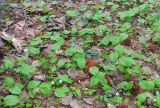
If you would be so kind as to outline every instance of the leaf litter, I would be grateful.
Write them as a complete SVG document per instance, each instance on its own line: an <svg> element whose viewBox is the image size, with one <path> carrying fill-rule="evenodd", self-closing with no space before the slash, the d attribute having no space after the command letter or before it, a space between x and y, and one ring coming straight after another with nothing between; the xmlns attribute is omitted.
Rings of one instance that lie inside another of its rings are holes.
<svg viewBox="0 0 160 108"><path fill-rule="evenodd" d="M1 38L0 45L0 71L2 82L7 81L6 76L10 76L14 79L13 88L2 84L0 86L5 89L0 91L3 97L0 97L0 106L10 106L7 99L9 97L15 99L22 98L22 104L17 101L11 101L13 105L12 107L27 107L62 108L103 108L107 107L112 108L157 107L160 105L159 100L159 74L160 65L159 56L159 22L158 17L157 1L147 0L149 1L112 1L100 0L96 1L84 0L80 0L66 1L62 0L56 1L46 0L48 1L39 0L41 1L17 3L11 5L12 13L4 15L6 21L2 21ZM22 83L23 87L21 96L11 92L15 85L18 85L18 91ZM157 16L152 15L149 13L155 13ZM147 89L144 85L148 85Z"/></svg>

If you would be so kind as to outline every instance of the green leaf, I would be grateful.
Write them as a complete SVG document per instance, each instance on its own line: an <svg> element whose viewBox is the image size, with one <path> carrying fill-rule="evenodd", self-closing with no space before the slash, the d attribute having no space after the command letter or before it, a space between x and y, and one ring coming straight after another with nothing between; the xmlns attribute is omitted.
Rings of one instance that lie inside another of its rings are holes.
<svg viewBox="0 0 160 108"><path fill-rule="evenodd" d="M94 34L94 29L90 28L84 28L80 30L79 33L80 36L88 34Z"/></svg>
<svg viewBox="0 0 160 108"><path fill-rule="evenodd" d="M126 23L122 24L120 29L118 29L122 32L124 32L128 30L131 26L129 22L124 22Z"/></svg>
<svg viewBox="0 0 160 108"><path fill-rule="evenodd" d="M118 60L119 54L116 52L112 52L109 56L109 57L112 62L116 62Z"/></svg>
<svg viewBox="0 0 160 108"><path fill-rule="evenodd" d="M59 60L57 64L58 68L60 68L64 66L66 62L64 62L66 61L62 59L60 60Z"/></svg>
<svg viewBox="0 0 160 108"><path fill-rule="evenodd" d="M51 48L54 50L59 50L61 48L61 44L57 43L53 44Z"/></svg>
<svg viewBox="0 0 160 108"><path fill-rule="evenodd" d="M155 100L154 103L155 106L160 106L160 96L155 96L154 99Z"/></svg>
<svg viewBox="0 0 160 108"><path fill-rule="evenodd" d="M119 54L123 54L124 53L126 49L121 45L116 45L114 49L116 53L117 52Z"/></svg>
<svg viewBox="0 0 160 108"><path fill-rule="evenodd" d="M43 36L42 34L42 38L49 39L47 38L51 38L52 34L51 32L46 32Z"/></svg>
<svg viewBox="0 0 160 108"><path fill-rule="evenodd" d="M41 1L37 3L36 6L36 7L43 8L45 6L45 2L43 1Z"/></svg>
<svg viewBox="0 0 160 108"><path fill-rule="evenodd" d="M84 43L87 43L85 44L90 43L94 41L93 38L92 38L88 36L88 37L85 38Z"/></svg>
<svg viewBox="0 0 160 108"><path fill-rule="evenodd" d="M90 80L90 85L91 87L95 87L99 82L99 80L96 76L92 76Z"/></svg>
<svg viewBox="0 0 160 108"><path fill-rule="evenodd" d="M99 69L98 68L94 66L95 67L90 67L89 71L91 74L96 76L99 72Z"/></svg>
<svg viewBox="0 0 160 108"><path fill-rule="evenodd" d="M85 67L86 63L85 59L81 58L77 60L77 64L81 70L82 69Z"/></svg>
<svg viewBox="0 0 160 108"><path fill-rule="evenodd" d="M77 32L77 28L74 28L74 26L71 30L71 34L75 34Z"/></svg>
<svg viewBox="0 0 160 108"><path fill-rule="evenodd" d="M118 96L115 96L109 100L112 102L122 102L122 98Z"/></svg>
<svg viewBox="0 0 160 108"><path fill-rule="evenodd" d="M67 87L62 87L60 88L56 88L54 93L56 97L63 97L67 96L70 91L71 90Z"/></svg>
<svg viewBox="0 0 160 108"><path fill-rule="evenodd" d="M9 88L9 91L13 94L17 94L17 95L21 94L23 86L22 84L18 83L13 86L14 87Z"/></svg>
<svg viewBox="0 0 160 108"><path fill-rule="evenodd" d="M64 38L59 35L54 35L53 37L52 35L52 40L55 40L60 46L64 44Z"/></svg>
<svg viewBox="0 0 160 108"><path fill-rule="evenodd" d="M17 105L20 101L19 97L15 95L6 95L8 96L4 97L4 104L3 102L4 106L12 106Z"/></svg>
<svg viewBox="0 0 160 108"><path fill-rule="evenodd" d="M67 56L71 56L76 53L84 53L84 50L81 48L75 48L71 47L71 48L66 49L65 53Z"/></svg>
<svg viewBox="0 0 160 108"><path fill-rule="evenodd" d="M82 97L82 95L80 89L75 89L74 91L73 89L73 93L76 97L80 97L78 98Z"/></svg>
<svg viewBox="0 0 160 108"><path fill-rule="evenodd" d="M106 84L107 85L103 85L103 90L106 92L111 92L113 89L111 86Z"/></svg>
<svg viewBox="0 0 160 108"><path fill-rule="evenodd" d="M41 92L42 93L47 96L48 96L51 91L51 84L48 82L43 82L45 83L41 83L39 87Z"/></svg>
<svg viewBox="0 0 160 108"><path fill-rule="evenodd" d="M128 34L126 33L120 33L120 36L119 34L118 38L121 42L127 39L128 38Z"/></svg>
<svg viewBox="0 0 160 108"><path fill-rule="evenodd" d="M119 89L130 90L133 86L133 81L128 82L124 81L120 83L119 82L118 87Z"/></svg>
<svg viewBox="0 0 160 108"><path fill-rule="evenodd" d="M160 88L160 78L157 78L153 79L153 81L156 87Z"/></svg>
<svg viewBox="0 0 160 108"><path fill-rule="evenodd" d="M143 80L139 82L140 87L143 89L150 91L154 89L155 85L153 81Z"/></svg>
<svg viewBox="0 0 160 108"><path fill-rule="evenodd" d="M100 44L104 45L108 45L110 41L110 38L108 37L104 37L100 42Z"/></svg>
<svg viewBox="0 0 160 108"><path fill-rule="evenodd" d="M72 48L69 48L65 50L65 54L68 56L72 56L75 52L76 54L76 49L71 47Z"/></svg>
<svg viewBox="0 0 160 108"><path fill-rule="evenodd" d="M76 16L80 14L78 11L74 10L67 10L66 13L67 15L72 17Z"/></svg>
<svg viewBox="0 0 160 108"><path fill-rule="evenodd" d="M135 60L130 57L124 57L124 56L120 58L119 61L120 64L127 67L130 66L135 63Z"/></svg>
<svg viewBox="0 0 160 108"><path fill-rule="evenodd" d="M143 37L140 37L139 40L140 42L146 46L147 46L147 39Z"/></svg>
<svg viewBox="0 0 160 108"><path fill-rule="evenodd" d="M119 37L114 37L116 36L112 37L111 36L110 40L112 43L112 45L116 45L120 43L120 41L121 41Z"/></svg>
<svg viewBox="0 0 160 108"><path fill-rule="evenodd" d="M107 84L107 80L105 78L105 74L102 72L98 72L100 73L96 76L99 81L102 85L106 85Z"/></svg>
<svg viewBox="0 0 160 108"><path fill-rule="evenodd" d="M84 53L75 53L72 58L72 60L77 62L78 61L84 59L85 59L85 57Z"/></svg>
<svg viewBox="0 0 160 108"><path fill-rule="evenodd" d="M106 73L107 72L111 70L116 70L118 68L114 65L110 64L111 65L104 65L103 67Z"/></svg>
<svg viewBox="0 0 160 108"><path fill-rule="evenodd" d="M143 101L144 102L145 101L147 97L147 93L146 92L144 93L138 94L137 97L138 104L141 105Z"/></svg>
<svg viewBox="0 0 160 108"><path fill-rule="evenodd" d="M24 75L25 75L29 76L31 73L35 71L35 67L32 66L27 64L22 64L21 67L18 68L18 72Z"/></svg>
<svg viewBox="0 0 160 108"><path fill-rule="evenodd" d="M132 68L132 72L138 73L142 72L142 69L140 65L138 64L137 64Z"/></svg>
<svg viewBox="0 0 160 108"><path fill-rule="evenodd" d="M39 20L45 23L46 22L48 17L46 16L38 16Z"/></svg>
<svg viewBox="0 0 160 108"><path fill-rule="evenodd" d="M5 78L4 81L5 86L11 87L14 86L14 81L12 77L9 76Z"/></svg>
<svg viewBox="0 0 160 108"><path fill-rule="evenodd" d="M12 59L7 58L3 59L3 61L2 68L5 69L12 68L14 65L14 63Z"/></svg>
<svg viewBox="0 0 160 108"><path fill-rule="evenodd" d="M72 81L69 77L68 75L62 75L58 76L58 79L68 83L72 83Z"/></svg>
<svg viewBox="0 0 160 108"><path fill-rule="evenodd" d="M33 80L29 82L27 87L28 89L29 90L34 88L38 86L41 82L39 81Z"/></svg>
<svg viewBox="0 0 160 108"><path fill-rule="evenodd" d="M29 48L29 53L34 54L39 54L40 52L39 48L37 48L31 47L33 48Z"/></svg>

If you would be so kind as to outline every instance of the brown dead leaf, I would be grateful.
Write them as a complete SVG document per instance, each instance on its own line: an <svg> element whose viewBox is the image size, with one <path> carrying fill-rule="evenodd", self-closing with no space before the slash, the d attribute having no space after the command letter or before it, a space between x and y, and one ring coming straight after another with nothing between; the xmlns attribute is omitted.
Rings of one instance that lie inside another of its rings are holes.
<svg viewBox="0 0 160 108"><path fill-rule="evenodd" d="M143 92L139 85L138 81L133 81L133 85L132 90L138 93L142 93Z"/></svg>
<svg viewBox="0 0 160 108"><path fill-rule="evenodd" d="M123 103L118 103L116 106L116 108L131 108L129 106Z"/></svg>
<svg viewBox="0 0 160 108"><path fill-rule="evenodd" d="M125 103L129 103L130 99L130 97L124 97L123 102Z"/></svg>
<svg viewBox="0 0 160 108"><path fill-rule="evenodd" d="M23 49L20 43L16 38L15 38L13 36L11 41L13 46L14 46L18 53L21 53Z"/></svg>
<svg viewBox="0 0 160 108"><path fill-rule="evenodd" d="M23 49L21 45L20 40L19 40L12 36L7 34L6 32L1 32L2 35L0 35L1 38L9 42L10 44L11 42L13 46L14 46L18 53L20 53L24 50Z"/></svg>
<svg viewBox="0 0 160 108"><path fill-rule="evenodd" d="M155 52L156 51L158 47L154 44L152 43L150 43L148 44L148 48L151 52Z"/></svg>
<svg viewBox="0 0 160 108"><path fill-rule="evenodd" d="M100 62L90 58L87 58L86 61L86 66L84 70L87 72L91 66L92 67L95 66L100 63Z"/></svg>
<svg viewBox="0 0 160 108"><path fill-rule="evenodd" d="M72 80L74 80L74 82L84 81L90 78L90 76L88 75L84 76L79 76Z"/></svg>
<svg viewBox="0 0 160 108"><path fill-rule="evenodd" d="M132 39L128 38L122 42L122 45L129 46L131 46L131 40Z"/></svg>
<svg viewBox="0 0 160 108"><path fill-rule="evenodd" d="M107 81L109 85L114 86L114 83L111 77L107 76L106 77Z"/></svg>
<svg viewBox="0 0 160 108"><path fill-rule="evenodd" d="M2 59L3 59L4 55L4 54L0 49L0 64Z"/></svg>

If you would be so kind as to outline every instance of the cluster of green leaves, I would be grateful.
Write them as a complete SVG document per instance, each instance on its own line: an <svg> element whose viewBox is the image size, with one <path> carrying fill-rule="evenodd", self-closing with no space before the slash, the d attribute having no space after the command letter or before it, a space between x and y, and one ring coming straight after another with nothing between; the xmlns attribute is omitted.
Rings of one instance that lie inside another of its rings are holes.
<svg viewBox="0 0 160 108"><path fill-rule="evenodd" d="M120 72L128 79L131 75L136 76L139 83L140 88L144 90L144 93L136 94L136 100L135 104L139 107L144 107L143 104L149 96L147 94L160 88L159 78L148 79L141 75L148 73L143 71L141 65L137 63L137 60L141 60L144 62L152 63L152 59L153 60L159 56L157 54L153 54L147 58L145 56L127 48L120 44L125 41L133 33L135 28L132 25L132 20L134 16L138 15L137 23L143 25L143 24L150 25L150 27L146 28L145 33L146 34L154 35L151 37L153 42L158 42L160 38L159 37L160 23L159 16L159 12L152 15L145 16L147 11L148 12L154 7L153 0L143 1L145 0L134 0L130 2L126 0L119 0L115 3L114 1L110 2L106 0L101 0L95 4L93 1L89 1L86 5L80 5L75 8L75 10L71 9L74 7L66 3L59 5L65 8L67 8L64 14L66 18L65 24L71 19L76 24L63 30L59 30L58 32L46 32L42 35L39 35L33 38L28 44L25 50L26 56L19 57L15 60L7 58L3 59L2 64L0 68L0 74L7 70L10 70L17 73L22 76L26 79L30 78L33 72L38 71L43 71L47 78L45 81L35 80L36 79L29 80L29 83L27 84L27 88L29 95L33 100L39 95L51 96L54 94L57 98L61 98L69 95L73 95L77 97L77 98L82 97L81 91L73 82L66 73L61 73L61 75L55 75L55 72L59 72L62 69L66 69L73 68L82 70L86 67L86 62L85 58L99 59L99 54L95 51L90 50L92 44L103 47L110 46L114 48L114 50L108 51L103 51L101 56L105 61L109 62L108 64L102 63L97 66L91 67L89 71L91 75L90 82L90 87L87 91L84 87L82 89L83 93L89 95L93 95L95 89L101 89L104 91L98 96L108 103L123 103L121 98L125 95L126 96L135 95L130 92L134 85L134 81L124 81L118 82L116 89L123 91L123 94L118 94L115 92L115 88L108 84L106 77L108 74L112 75L112 72ZM24 86L22 83L14 82L13 78L8 76L4 80L4 86L6 87L10 94L2 98L2 105L7 107L16 105L21 104L20 95L22 94L22 90ZM27 9L27 12L32 13L38 13L37 9L41 10L43 14L37 15L37 18L45 24L49 18L55 17L54 13L50 13L49 9L44 1L41 1L31 8ZM156 93L152 100L154 106L160 106L160 94ZM59 54L58 51L62 48L65 43L65 39L69 40L70 44L66 49ZM48 45L48 43L51 45L50 50L46 55L41 53L44 47ZM27 64L29 57L37 59L37 65L33 64L31 65ZM147 40L144 36L140 36L138 41L147 46ZM112 25L107 27L108 22L114 23ZM78 39L82 39L82 42L74 42ZM115 108L115 106L111 104L108 108ZM158 61L156 64L159 69L160 63ZM106 12L106 6L111 12ZM119 16L115 20L114 14ZM27 106L33 106L29 102ZM120 12L116 10L122 9L123 10ZM32 102L38 105L37 101ZM116 78L113 78L113 81L116 81ZM89 6L92 9L88 9ZM95 35L96 39L93 38Z"/></svg>
<svg viewBox="0 0 160 108"><path fill-rule="evenodd" d="M3 98L3 103L1 103L5 106L12 106L17 104L20 103L20 99L19 96L21 95L23 86L21 83L15 83L13 79L13 78L8 76L8 77L5 78L4 83L4 84L8 89L11 94L12 95L8 95Z"/></svg>
<svg viewBox="0 0 160 108"><path fill-rule="evenodd" d="M67 56L71 56L72 57L72 61L75 62L76 62L76 63L80 69L83 69L85 66L86 62L85 61L85 57L84 50L81 48L76 48L72 47L67 49L66 48L65 55Z"/></svg>
<svg viewBox="0 0 160 108"><path fill-rule="evenodd" d="M149 3L146 3L141 5L137 7L134 7L134 8L127 10L129 11L118 12L118 15L121 20L128 20L132 18L134 16L139 13L147 10L148 4Z"/></svg>
<svg viewBox="0 0 160 108"><path fill-rule="evenodd" d="M103 85L107 84L107 80L105 79L105 75L102 71L101 73L97 67L91 67L89 70L92 75L93 75L90 80L90 85L93 87L97 86L99 83Z"/></svg>

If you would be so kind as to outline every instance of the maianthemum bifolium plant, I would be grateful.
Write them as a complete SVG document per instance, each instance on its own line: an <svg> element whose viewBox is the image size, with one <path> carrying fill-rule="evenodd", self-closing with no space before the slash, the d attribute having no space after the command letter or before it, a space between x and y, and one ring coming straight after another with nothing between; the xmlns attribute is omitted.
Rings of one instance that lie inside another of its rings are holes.
<svg viewBox="0 0 160 108"><path fill-rule="evenodd" d="M62 99L65 99L67 95L81 100L85 97L93 97L97 100L102 100L105 104L104 108L115 108L124 106L131 107L130 105L140 108L151 107L160 107L160 79L158 75L153 73L158 73L160 68L159 55L159 44L160 38L159 34L160 28L160 16L158 8L158 1L154 0L134 0L130 1L126 0L109 1L105 0L99 0L97 1L84 1L87 3L79 2L79 4L62 1L62 3L55 1L48 2L44 1L39 2L35 5L28 8L25 1L23 4L26 11L26 14L32 18L32 15L44 28L41 32L36 34L36 36L29 40L24 47L24 54L19 56L5 56L0 66L0 75L2 75L2 84L0 81L0 84L7 92L0 97L0 106L5 107L16 107L16 105L26 108L38 107L44 107L43 103L41 99L48 99L47 102L52 106L59 107ZM7 52L12 49L12 46L5 45L3 49ZM148 47L149 44L156 46L155 51L151 51ZM24 91L27 96L23 97ZM98 108L95 103L93 102L96 107Z"/></svg>

